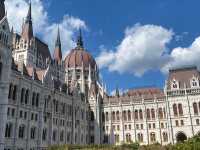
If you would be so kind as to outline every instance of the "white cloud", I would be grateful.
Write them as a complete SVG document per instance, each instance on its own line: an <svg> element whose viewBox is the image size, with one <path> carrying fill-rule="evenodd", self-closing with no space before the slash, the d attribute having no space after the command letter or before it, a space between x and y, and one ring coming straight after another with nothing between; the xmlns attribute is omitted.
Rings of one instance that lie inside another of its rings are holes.
<svg viewBox="0 0 200 150"><path fill-rule="evenodd" d="M119 94L122 95L123 95L123 94L128 92L128 89L119 89ZM111 91L110 94L111 96L115 96L116 94L116 89L115 89Z"/></svg>
<svg viewBox="0 0 200 150"><path fill-rule="evenodd" d="M32 10L33 22L34 32L35 34L40 36L46 42L47 42L51 50L51 52L54 47L55 39L56 37L58 24L59 26L61 31L62 43L63 53L66 54L68 50L69 50L74 46L74 42L73 37L78 28L81 27L84 29L87 29L86 25L84 21L78 18L72 16L66 15L64 15L63 20L58 23L50 23L49 18L47 10L45 10L44 5L41 0L32 0ZM26 0L9 0L5 1L7 12L8 19L11 27L12 26L13 26L15 31L19 33L21 33L21 28L23 20L26 16L28 11L28 1Z"/></svg>
<svg viewBox="0 0 200 150"><path fill-rule="evenodd" d="M187 48L178 47L173 49L171 52L170 57L170 61L167 63L165 65L162 69L161 67L162 72L166 73L171 68L190 65L196 65L199 69L200 67L200 58L199 60L200 52L200 37L197 37L193 43Z"/></svg>
<svg viewBox="0 0 200 150"><path fill-rule="evenodd" d="M130 28L130 27L125 30L125 36L123 40L121 41L120 45L117 46L115 51L111 50L105 50L96 58L98 65L99 63L100 68L105 67L106 67L111 71L116 71L120 73L124 73L126 72L131 73L137 76L141 76L146 72L150 70L163 68L162 67L169 61L169 57L166 53L167 51L167 47L166 45L171 41L173 34L173 32L164 28L160 26L152 25L147 25L141 26L143 25L136 24L136 25Z"/></svg>

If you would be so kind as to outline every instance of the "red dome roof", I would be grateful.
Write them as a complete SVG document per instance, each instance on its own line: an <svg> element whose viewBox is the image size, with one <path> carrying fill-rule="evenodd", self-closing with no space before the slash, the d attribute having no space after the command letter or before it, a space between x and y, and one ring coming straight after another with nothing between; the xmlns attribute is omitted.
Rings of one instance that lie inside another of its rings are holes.
<svg viewBox="0 0 200 150"><path fill-rule="evenodd" d="M71 68L72 66L72 68L75 67L82 67L82 62L84 67L89 67L89 64L94 70L96 63L93 57L86 51L81 47L78 47L74 49L66 56L65 61L65 67Z"/></svg>

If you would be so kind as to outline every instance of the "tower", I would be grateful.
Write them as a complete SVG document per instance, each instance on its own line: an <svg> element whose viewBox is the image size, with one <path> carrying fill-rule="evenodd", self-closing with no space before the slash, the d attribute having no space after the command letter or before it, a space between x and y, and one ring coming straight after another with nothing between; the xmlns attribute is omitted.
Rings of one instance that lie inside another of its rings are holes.
<svg viewBox="0 0 200 150"><path fill-rule="evenodd" d="M10 47L11 45L11 34L7 18L5 15L5 11L4 0L0 0L0 121L1 119L0 126L0 150L4 150L4 138L5 128L7 120L7 110L8 100L9 82L10 74L12 58L12 55Z"/></svg>

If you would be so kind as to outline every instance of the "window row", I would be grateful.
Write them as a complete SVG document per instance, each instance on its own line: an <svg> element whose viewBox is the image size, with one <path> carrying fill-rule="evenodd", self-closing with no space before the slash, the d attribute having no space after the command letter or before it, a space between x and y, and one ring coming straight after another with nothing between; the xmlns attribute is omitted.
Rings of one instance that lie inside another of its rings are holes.
<svg viewBox="0 0 200 150"><path fill-rule="evenodd" d="M121 119L125 121L130 121L134 118L136 120L143 120L146 114L146 118L149 120L155 120L156 118L156 110L158 113L158 118L161 119L165 119L166 117L166 113L165 108L158 108L158 110L152 108L152 109L147 108L145 115L144 112L143 113L142 109L138 110L135 110L132 114L130 110L124 110L122 113L122 114L118 111L113 111L112 110L111 115L110 117L108 112L102 113L102 120L103 122L108 121L111 119L113 121L120 121Z"/></svg>

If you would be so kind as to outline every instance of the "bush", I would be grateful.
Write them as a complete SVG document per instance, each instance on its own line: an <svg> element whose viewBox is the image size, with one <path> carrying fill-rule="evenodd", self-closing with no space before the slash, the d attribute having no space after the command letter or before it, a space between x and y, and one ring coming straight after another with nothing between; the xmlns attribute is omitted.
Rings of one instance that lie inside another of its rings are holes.
<svg viewBox="0 0 200 150"><path fill-rule="evenodd" d="M163 146L158 143L150 145L141 146L140 147L138 143L125 144L119 145L121 146L105 145L89 145L83 146L77 145L73 145L55 146L49 147L49 149L47 150L200 150L200 136L195 136L192 138L188 139L188 140L181 143L178 143L174 145L168 144L170 145Z"/></svg>

